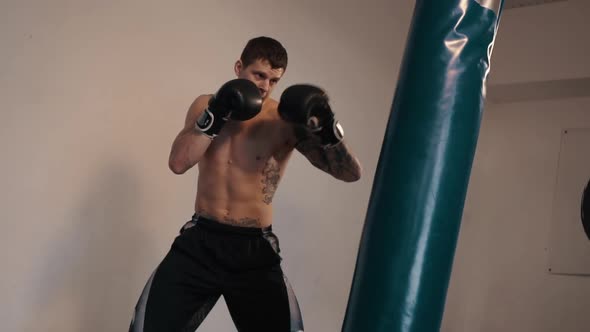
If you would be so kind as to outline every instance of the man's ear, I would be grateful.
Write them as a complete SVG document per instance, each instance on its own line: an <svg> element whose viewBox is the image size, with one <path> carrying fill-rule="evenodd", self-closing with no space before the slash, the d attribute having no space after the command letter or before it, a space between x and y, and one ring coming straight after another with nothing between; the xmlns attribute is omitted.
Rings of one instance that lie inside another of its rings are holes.
<svg viewBox="0 0 590 332"><path fill-rule="evenodd" d="M240 76L239 75L243 69L243 64L241 60L237 60L234 66L234 69L236 76Z"/></svg>

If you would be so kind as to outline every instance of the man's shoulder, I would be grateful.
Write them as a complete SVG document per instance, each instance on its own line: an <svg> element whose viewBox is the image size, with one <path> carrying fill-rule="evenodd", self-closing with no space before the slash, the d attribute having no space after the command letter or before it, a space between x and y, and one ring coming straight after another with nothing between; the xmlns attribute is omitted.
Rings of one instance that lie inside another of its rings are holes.
<svg viewBox="0 0 590 332"><path fill-rule="evenodd" d="M215 94L211 94L203 93L205 94L200 94L196 99L196 100L203 101L207 101L213 97L214 95Z"/></svg>
<svg viewBox="0 0 590 332"><path fill-rule="evenodd" d="M199 94L194 100L192 104L199 104L208 103L211 98L212 98L213 94Z"/></svg>
<svg viewBox="0 0 590 332"><path fill-rule="evenodd" d="M276 100L272 98L268 98L265 102L265 107L268 107L276 110L278 107L279 102Z"/></svg>
<svg viewBox="0 0 590 332"><path fill-rule="evenodd" d="M278 106L279 102L273 99L269 98L264 102L263 107L263 112L268 116L270 116L274 118L279 118L278 113Z"/></svg>

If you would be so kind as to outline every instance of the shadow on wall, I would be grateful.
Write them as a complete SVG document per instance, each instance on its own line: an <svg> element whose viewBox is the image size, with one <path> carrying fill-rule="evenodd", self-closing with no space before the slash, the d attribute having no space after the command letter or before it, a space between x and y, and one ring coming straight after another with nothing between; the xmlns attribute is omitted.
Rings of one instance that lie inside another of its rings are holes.
<svg viewBox="0 0 590 332"><path fill-rule="evenodd" d="M97 175L89 177L90 181L83 196L73 198L79 202L72 204L77 207L71 210L69 223L46 251L41 253L43 263L34 279L32 311L29 321L25 323L27 331L36 331L40 328L45 331L84 331L89 332L124 331L128 328L136 301L143 285L150 272L141 267L152 265L149 246L152 241L142 224L141 189L140 180L131 168L119 162L114 162L101 169ZM136 294L136 297L130 299L129 294Z"/></svg>
<svg viewBox="0 0 590 332"><path fill-rule="evenodd" d="M283 189L285 192L278 196L275 202L274 222L273 228L278 237L283 259L282 266L287 278L291 284L298 300L305 329L312 331L335 331L339 329L341 322L337 308L342 306L341 299L334 296L334 292L345 282L333 273L334 269L328 268L325 264L331 265L330 257L335 241L342 241L335 237L330 237L330 231L336 224L330 220L318 217L321 210L316 204L321 204L321 200L317 196L307 195L300 189L287 184ZM302 189L309 192L309 187ZM329 285L324 284L328 279Z"/></svg>

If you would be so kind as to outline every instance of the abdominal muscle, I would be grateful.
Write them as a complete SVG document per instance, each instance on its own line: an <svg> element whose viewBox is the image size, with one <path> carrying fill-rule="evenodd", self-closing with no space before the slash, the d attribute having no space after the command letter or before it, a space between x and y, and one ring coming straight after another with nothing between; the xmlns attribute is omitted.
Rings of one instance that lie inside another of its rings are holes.
<svg viewBox="0 0 590 332"><path fill-rule="evenodd" d="M266 227L272 223L272 195L266 197L263 193L264 185L263 187L264 178L256 174L238 174L242 172L226 170L226 172L205 172L206 174L199 176L196 203L196 210L197 214L214 219L220 222L241 226L250 227ZM212 173L223 173L213 175Z"/></svg>
<svg viewBox="0 0 590 332"><path fill-rule="evenodd" d="M247 128L237 128L233 128L241 133L225 136L220 135L212 143L204 157L199 163L198 187L195 208L197 214L214 219L223 223L247 227L265 227L272 224L272 200L284 171L290 152L286 145L272 144L277 141L267 137L262 141L248 135Z"/></svg>

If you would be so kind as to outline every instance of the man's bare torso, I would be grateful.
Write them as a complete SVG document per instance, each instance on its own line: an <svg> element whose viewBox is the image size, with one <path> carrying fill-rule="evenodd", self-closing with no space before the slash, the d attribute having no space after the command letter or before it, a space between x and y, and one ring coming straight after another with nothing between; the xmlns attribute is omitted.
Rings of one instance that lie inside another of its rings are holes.
<svg viewBox="0 0 590 332"><path fill-rule="evenodd" d="M221 222L250 227L264 227L272 224L272 200L294 146L294 137L290 126L279 117L277 110L277 102L270 99L264 102L262 111L254 118L245 122L231 121L227 123L221 132L210 145L199 164L198 185L195 207L197 214L213 218Z"/></svg>

